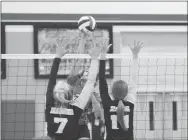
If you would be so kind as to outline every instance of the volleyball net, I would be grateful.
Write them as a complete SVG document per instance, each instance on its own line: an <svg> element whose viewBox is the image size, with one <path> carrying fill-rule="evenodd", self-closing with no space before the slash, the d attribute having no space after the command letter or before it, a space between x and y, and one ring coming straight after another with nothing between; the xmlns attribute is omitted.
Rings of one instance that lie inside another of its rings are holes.
<svg viewBox="0 0 188 140"><path fill-rule="evenodd" d="M187 139L187 56L184 54L151 54L143 54L139 56L138 75L138 89L137 94L138 96L134 114L134 133L135 139L141 140L148 139L171 139L169 140L178 139ZM44 112L45 108L45 98L49 74L53 60L55 56L54 54L3 54L1 64L1 74L2 78L1 83L1 116L2 114L1 123L1 135L3 140L25 140L48 135L47 134ZM123 54L108 54L107 56L108 60L106 69L106 73L109 77L107 80L109 87L112 85L113 79L122 79L129 83L132 57L131 55ZM71 69L73 59L85 59L85 64L80 66L81 69L85 69L89 67L90 60L90 56L85 54L68 54L63 57L59 68L57 80L65 80ZM93 140L96 138L92 133L92 124L89 123L90 132Z"/></svg>

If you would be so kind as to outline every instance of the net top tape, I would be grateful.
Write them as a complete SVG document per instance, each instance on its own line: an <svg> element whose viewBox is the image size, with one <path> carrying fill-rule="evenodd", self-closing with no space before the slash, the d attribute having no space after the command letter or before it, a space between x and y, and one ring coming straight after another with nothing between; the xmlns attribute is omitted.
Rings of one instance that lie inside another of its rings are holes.
<svg viewBox="0 0 188 140"><path fill-rule="evenodd" d="M1 54L1 59L54 59L56 55L56 54ZM176 53L162 53L158 54L160 53L155 54L147 53L141 53L143 54L139 54L139 58L187 58L187 54L185 53L178 54ZM92 57L88 54L66 54L66 55L61 58L64 59L74 59L72 58L81 59L89 59ZM108 54L106 55L107 59L123 59L132 58L132 54L127 54L123 53L125 54Z"/></svg>

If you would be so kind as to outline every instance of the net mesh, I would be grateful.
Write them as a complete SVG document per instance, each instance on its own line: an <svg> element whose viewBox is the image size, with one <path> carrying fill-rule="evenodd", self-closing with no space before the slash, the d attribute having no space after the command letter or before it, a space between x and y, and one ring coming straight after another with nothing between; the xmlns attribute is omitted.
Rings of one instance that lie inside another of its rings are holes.
<svg viewBox="0 0 188 140"><path fill-rule="evenodd" d="M134 137L139 140L152 139L165 139L173 140L177 139L182 140L187 139L187 59L185 55L169 55L171 56L163 55L162 56L156 55L151 56L145 55L147 56L140 56L139 60L138 81L138 96L134 113ZM15 140L46 139L47 132L44 113L45 107L45 98L48 79L46 78L40 78L36 79L34 76L36 72L34 68L35 66L34 59L45 60L46 64L41 67L45 66L50 68L53 55L10 55L3 55L3 59L6 60L6 72L3 72L5 78L1 80L2 105L1 108L2 113L1 124L1 135L3 140ZM112 54L107 56L114 59L113 73L114 79L121 79L129 82L131 62L131 57L120 54ZM95 136L92 131L92 125L90 121L89 126L92 138L94 140ZM90 56L84 55L76 55L77 58L87 58ZM109 89L113 80L108 78ZM67 60L76 56L67 55Z"/></svg>

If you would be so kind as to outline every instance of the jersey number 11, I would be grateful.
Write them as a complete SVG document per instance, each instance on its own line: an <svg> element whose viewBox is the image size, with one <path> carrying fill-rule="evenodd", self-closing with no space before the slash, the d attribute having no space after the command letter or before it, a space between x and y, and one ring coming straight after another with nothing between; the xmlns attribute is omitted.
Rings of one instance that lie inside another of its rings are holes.
<svg viewBox="0 0 188 140"><path fill-rule="evenodd" d="M119 129L118 126L117 115L111 115L112 127L112 129ZM129 115L125 115L124 118L124 120L126 128L129 128Z"/></svg>

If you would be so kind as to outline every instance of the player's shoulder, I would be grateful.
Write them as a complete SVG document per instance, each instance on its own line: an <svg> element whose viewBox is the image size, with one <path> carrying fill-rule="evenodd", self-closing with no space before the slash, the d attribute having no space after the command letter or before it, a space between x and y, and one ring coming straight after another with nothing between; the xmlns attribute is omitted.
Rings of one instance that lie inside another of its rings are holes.
<svg viewBox="0 0 188 140"><path fill-rule="evenodd" d="M80 117L83 111L79 106L74 105L74 100L70 105L72 109L75 116L78 117L76 116ZM76 99L75 98L75 100L76 100Z"/></svg>
<svg viewBox="0 0 188 140"><path fill-rule="evenodd" d="M133 104L135 104L137 99L136 100L136 96L132 94L128 94L125 99L125 101L129 102Z"/></svg>
<svg viewBox="0 0 188 140"><path fill-rule="evenodd" d="M133 104L135 104L137 99L136 93L137 91L137 86L133 84L132 83L129 87L127 96L125 97L124 101L127 101Z"/></svg>

